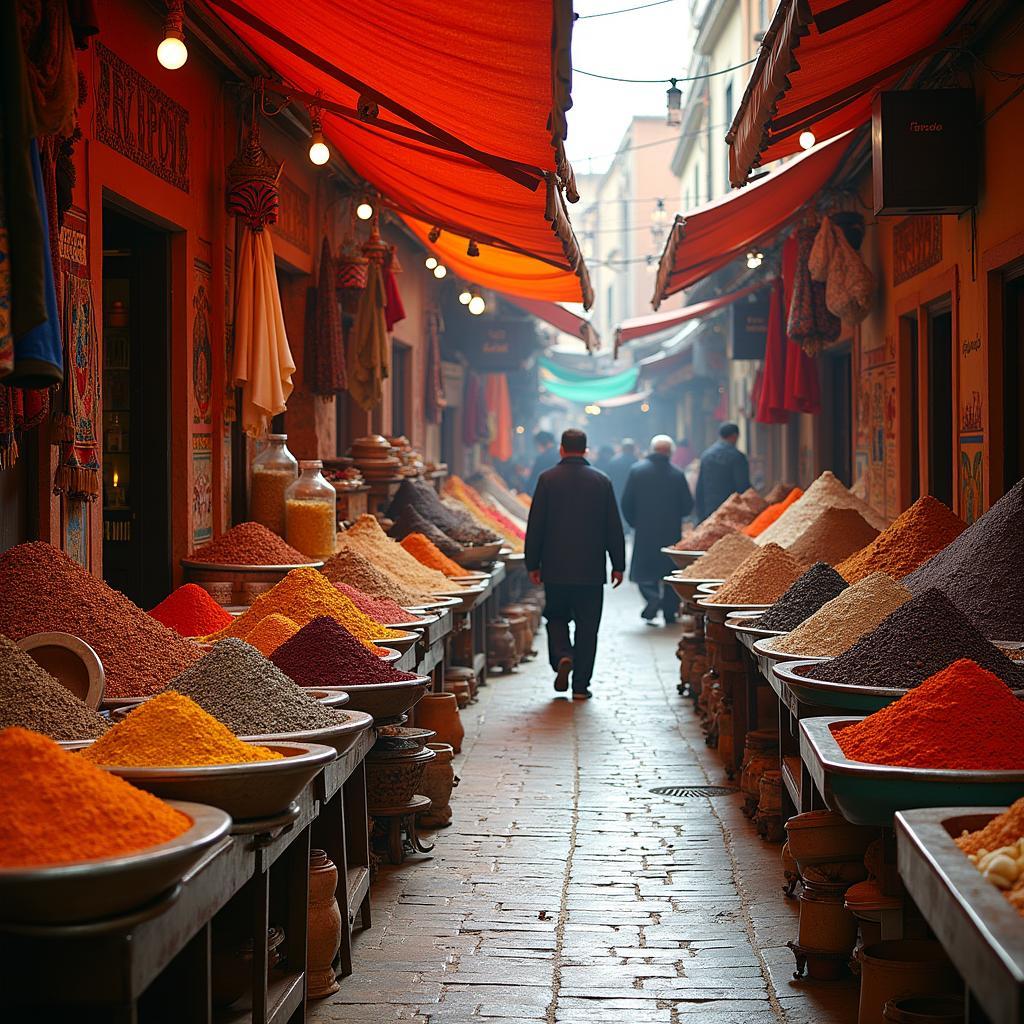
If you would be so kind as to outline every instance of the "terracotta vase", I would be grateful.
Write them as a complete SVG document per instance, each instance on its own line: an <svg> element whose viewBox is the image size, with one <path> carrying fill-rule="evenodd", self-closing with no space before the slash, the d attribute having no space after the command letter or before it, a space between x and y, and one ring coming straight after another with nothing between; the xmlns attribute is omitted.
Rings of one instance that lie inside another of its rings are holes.
<svg viewBox="0 0 1024 1024"><path fill-rule="evenodd" d="M454 693L428 693L422 697L416 705L415 712L417 725L435 730L437 742L449 744L457 754L461 751L461 746L464 735L464 729L460 719L456 697Z"/></svg>
<svg viewBox="0 0 1024 1024"><path fill-rule="evenodd" d="M310 850L307 968L307 997L313 999L325 998L340 989L332 963L340 947L343 923L339 906L335 895L338 882L338 869L323 850Z"/></svg>
<svg viewBox="0 0 1024 1024"><path fill-rule="evenodd" d="M419 786L419 793L431 799L431 809L418 816L419 823L425 827L436 828L445 827L451 823L452 813L450 801L453 788L458 784L452 763L454 752L450 744L440 743L431 743L427 745L436 752L436 757L426 768Z"/></svg>

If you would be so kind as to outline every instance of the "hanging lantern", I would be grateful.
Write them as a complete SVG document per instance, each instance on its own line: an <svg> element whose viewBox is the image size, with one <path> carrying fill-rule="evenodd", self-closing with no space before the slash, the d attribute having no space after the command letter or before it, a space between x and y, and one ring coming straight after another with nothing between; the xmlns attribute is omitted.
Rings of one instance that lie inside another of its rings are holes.
<svg viewBox="0 0 1024 1024"><path fill-rule="evenodd" d="M388 246L388 254L386 262L387 268L394 274L402 273L403 269L398 258L397 247L394 243Z"/></svg>
<svg viewBox="0 0 1024 1024"><path fill-rule="evenodd" d="M677 86L677 79L671 79L671 84L666 93L667 104L666 117L666 125L672 127L680 126L682 122L682 92Z"/></svg>
<svg viewBox="0 0 1024 1024"><path fill-rule="evenodd" d="M265 226L277 223L279 203L278 182L283 165L273 160L261 145L258 120L254 114L241 151L228 167L226 176L228 185L227 206L229 213L244 221L253 232L261 232Z"/></svg>
<svg viewBox="0 0 1024 1024"><path fill-rule="evenodd" d="M362 252L367 259L382 265L384 261L388 249L388 245L382 241L379 232L378 221L376 217L372 223L370 235L366 242L362 245Z"/></svg>
<svg viewBox="0 0 1024 1024"><path fill-rule="evenodd" d="M348 300L355 300L367 285L368 260L360 251L358 244L354 237L349 237L343 242L335 259L335 288L339 299L343 304Z"/></svg>

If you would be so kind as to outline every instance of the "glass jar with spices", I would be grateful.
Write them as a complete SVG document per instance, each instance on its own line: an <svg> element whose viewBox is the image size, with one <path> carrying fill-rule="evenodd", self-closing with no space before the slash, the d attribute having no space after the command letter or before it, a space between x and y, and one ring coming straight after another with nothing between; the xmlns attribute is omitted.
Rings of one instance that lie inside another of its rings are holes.
<svg viewBox="0 0 1024 1024"><path fill-rule="evenodd" d="M312 559L325 560L335 553L337 523L336 502L336 491L321 473L323 464L319 459L299 462L300 476L285 491L285 501L286 541Z"/></svg>
<svg viewBox="0 0 1024 1024"><path fill-rule="evenodd" d="M298 461L287 448L287 434L268 434L266 447L253 460L249 515L250 520L258 522L282 536L285 532L285 492L296 480L299 470Z"/></svg>

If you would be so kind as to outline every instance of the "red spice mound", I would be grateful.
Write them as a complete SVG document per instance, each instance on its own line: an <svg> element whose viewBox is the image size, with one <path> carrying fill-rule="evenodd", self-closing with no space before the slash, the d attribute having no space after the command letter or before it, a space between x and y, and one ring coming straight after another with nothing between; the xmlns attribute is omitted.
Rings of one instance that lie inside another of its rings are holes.
<svg viewBox="0 0 1024 1024"><path fill-rule="evenodd" d="M232 616L201 587L195 584L189 583L178 588L149 612L152 617L184 637L200 637L216 632L231 622Z"/></svg>
<svg viewBox="0 0 1024 1024"><path fill-rule="evenodd" d="M749 536L756 537L770 526L793 504L803 496L802 488L794 487L782 501L771 504L743 528L743 532Z"/></svg>
<svg viewBox="0 0 1024 1024"><path fill-rule="evenodd" d="M229 565L258 565L265 566L310 564L310 558L288 544L279 536L260 523L246 522L231 528L227 532L190 554L189 559L193 561Z"/></svg>
<svg viewBox="0 0 1024 1024"><path fill-rule="evenodd" d="M882 571L898 579L910 573L955 540L966 528L966 524L941 502L928 494L918 499L872 542L837 565L838 572L851 584L877 571Z"/></svg>
<svg viewBox="0 0 1024 1024"><path fill-rule="evenodd" d="M414 679L414 675L394 668L373 654L338 622L328 616L321 616L312 620L274 651L270 660L286 675L299 685L309 687L386 682Z"/></svg>
<svg viewBox="0 0 1024 1024"><path fill-rule="evenodd" d="M358 609L376 621L386 625L392 625L398 623L414 623L422 620L419 617L408 611L396 602L384 597L376 598L347 583L340 583L335 582L334 586L354 603Z"/></svg>
<svg viewBox="0 0 1024 1024"><path fill-rule="evenodd" d="M43 541L18 545L0 555L0 633L15 641L37 632L64 631L87 641L100 658L106 675L105 694L111 697L147 696L164 689L169 681L202 656L202 648L171 630L61 552Z"/></svg>
<svg viewBox="0 0 1024 1024"><path fill-rule="evenodd" d="M833 732L838 744L849 759L870 763L921 768L969 770L1024 770L1024 707L1004 682L969 659L960 659L920 684L893 703L857 723Z"/></svg>

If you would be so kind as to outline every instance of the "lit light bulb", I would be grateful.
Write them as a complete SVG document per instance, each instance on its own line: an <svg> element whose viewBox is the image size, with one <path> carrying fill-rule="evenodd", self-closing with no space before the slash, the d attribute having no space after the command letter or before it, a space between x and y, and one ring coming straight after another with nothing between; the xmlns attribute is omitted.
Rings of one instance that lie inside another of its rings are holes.
<svg viewBox="0 0 1024 1024"><path fill-rule="evenodd" d="M763 261L763 253L751 251L747 253L746 262L748 269L755 269L760 266Z"/></svg>
<svg viewBox="0 0 1024 1024"><path fill-rule="evenodd" d="M157 53L158 62L165 68L169 70L176 70L180 68L186 63L188 56L188 51L182 36L168 33L158 46Z"/></svg>
<svg viewBox="0 0 1024 1024"><path fill-rule="evenodd" d="M458 298L459 302L463 305L467 305L471 302L472 294L468 291L465 290L460 293Z"/></svg>
<svg viewBox="0 0 1024 1024"><path fill-rule="evenodd" d="M373 207L368 201L363 201L356 207L356 216L361 220L366 221L371 219L374 212Z"/></svg>
<svg viewBox="0 0 1024 1024"><path fill-rule="evenodd" d="M650 411L650 404L645 402L641 404L640 409L642 413L646 413Z"/></svg>
<svg viewBox="0 0 1024 1024"><path fill-rule="evenodd" d="M473 315L480 315L486 310L486 304L484 299L478 295L473 296L468 304L468 310Z"/></svg>
<svg viewBox="0 0 1024 1024"><path fill-rule="evenodd" d="M118 487L119 479L119 475L117 470L115 469L113 473L113 487L116 488Z"/></svg>
<svg viewBox="0 0 1024 1024"><path fill-rule="evenodd" d="M315 165L320 166L326 164L330 158L330 150L324 139L323 132L319 129L315 129L311 134L310 143L308 154L310 161Z"/></svg>
<svg viewBox="0 0 1024 1024"><path fill-rule="evenodd" d="M515 429L515 434L521 435L525 433L525 426L521 425L517 425Z"/></svg>
<svg viewBox="0 0 1024 1024"><path fill-rule="evenodd" d="M434 270L439 264L438 260L433 256L428 256L425 260L424 264L427 270Z"/></svg>
<svg viewBox="0 0 1024 1024"><path fill-rule="evenodd" d="M433 270L434 277L438 279L442 279L446 276L447 272L447 268L442 264L438 264Z"/></svg>
<svg viewBox="0 0 1024 1024"><path fill-rule="evenodd" d="M816 144L816 138L813 132L814 131L806 130L799 134L799 144L805 151L810 149Z"/></svg>

